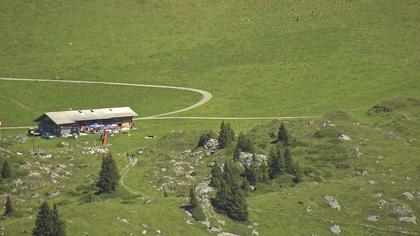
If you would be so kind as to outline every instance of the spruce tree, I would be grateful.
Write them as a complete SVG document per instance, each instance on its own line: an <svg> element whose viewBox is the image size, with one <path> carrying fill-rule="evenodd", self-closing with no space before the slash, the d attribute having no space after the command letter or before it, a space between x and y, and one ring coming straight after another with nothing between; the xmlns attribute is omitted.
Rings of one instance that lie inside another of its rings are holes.
<svg viewBox="0 0 420 236"><path fill-rule="evenodd" d="M13 208L11 200L9 196L8 195L6 201L5 206L5 210L4 214L5 216L9 215L13 212Z"/></svg>
<svg viewBox="0 0 420 236"><path fill-rule="evenodd" d="M234 154L234 159L236 160L239 158L240 152L244 152L253 153L254 151L254 145L251 139L243 133L240 133L238 139Z"/></svg>
<svg viewBox="0 0 420 236"><path fill-rule="evenodd" d="M190 202L190 204L189 202L191 208L193 208L197 207L199 203L198 202L196 195L196 193L193 187L190 190L189 194Z"/></svg>
<svg viewBox="0 0 420 236"><path fill-rule="evenodd" d="M35 236L40 236L53 235L52 232L53 232L52 228L52 214L49 206L47 202L43 202L40 207L35 223L35 227L31 233Z"/></svg>
<svg viewBox="0 0 420 236"><path fill-rule="evenodd" d="M62 220L59 215L58 210L55 204L54 203L53 208L51 213L51 217L52 231L54 236L65 236L66 234L66 228L65 221Z"/></svg>
<svg viewBox="0 0 420 236"><path fill-rule="evenodd" d="M220 187L222 175L222 172L220 166L219 166L216 161L211 170L211 173L210 186L215 188L217 191Z"/></svg>
<svg viewBox="0 0 420 236"><path fill-rule="evenodd" d="M6 160L3 162L1 174L3 178L10 178L11 174L10 167L7 160Z"/></svg>
<svg viewBox="0 0 420 236"><path fill-rule="evenodd" d="M279 129L278 136L278 141L282 143L283 143L284 146L288 146L289 144L289 139L287 131L284 124L282 123Z"/></svg>
<svg viewBox="0 0 420 236"><path fill-rule="evenodd" d="M261 165L260 169L260 173L258 179L259 182L267 182L269 180L269 176L268 167L266 163L264 161Z"/></svg>
<svg viewBox="0 0 420 236"><path fill-rule="evenodd" d="M284 156L286 171L290 174L294 175L295 174L294 171L294 167L292 157L290 152L286 147L285 151Z"/></svg>
<svg viewBox="0 0 420 236"><path fill-rule="evenodd" d="M234 130L231 128L229 123L224 124L226 123L223 120L220 127L219 135L218 138L219 148L222 149L229 145L230 143L234 141L235 135Z"/></svg>
<svg viewBox="0 0 420 236"><path fill-rule="evenodd" d="M242 188L243 186L243 179L240 175L241 171L242 172L236 163L231 161L225 163L224 171L220 189L216 194L216 196L212 202L214 206L218 211L227 214L231 218L235 220L242 221L247 220L248 216L247 206L246 201L246 195Z"/></svg>
<svg viewBox="0 0 420 236"><path fill-rule="evenodd" d="M299 183L301 183L303 180L303 175L300 169L299 163L297 161L296 164L294 166L294 173L295 175L294 182Z"/></svg>
<svg viewBox="0 0 420 236"><path fill-rule="evenodd" d="M274 179L278 177L281 173L281 168L283 167L283 163L281 157L281 151L279 146L277 144L276 147L271 149L270 151L269 158L269 168L268 172L269 172L270 179Z"/></svg>
<svg viewBox="0 0 420 236"><path fill-rule="evenodd" d="M255 186L256 186L257 182L257 173L254 167L252 166L248 167L245 167L245 171L244 174L250 185Z"/></svg>
<svg viewBox="0 0 420 236"><path fill-rule="evenodd" d="M96 184L98 188L98 193L110 193L115 191L120 177L118 171L115 161L113 159L111 154L106 154L102 159L102 166L99 175L99 179Z"/></svg>

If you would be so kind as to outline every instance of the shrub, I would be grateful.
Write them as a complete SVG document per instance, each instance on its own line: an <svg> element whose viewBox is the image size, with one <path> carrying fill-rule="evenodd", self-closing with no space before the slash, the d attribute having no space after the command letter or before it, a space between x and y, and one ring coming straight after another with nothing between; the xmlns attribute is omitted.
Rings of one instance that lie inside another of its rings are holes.
<svg viewBox="0 0 420 236"><path fill-rule="evenodd" d="M205 133L204 133L199 137L199 141L198 142L197 147L203 147L205 143L206 143L211 139L216 139L217 137L217 136L213 131L209 131Z"/></svg>

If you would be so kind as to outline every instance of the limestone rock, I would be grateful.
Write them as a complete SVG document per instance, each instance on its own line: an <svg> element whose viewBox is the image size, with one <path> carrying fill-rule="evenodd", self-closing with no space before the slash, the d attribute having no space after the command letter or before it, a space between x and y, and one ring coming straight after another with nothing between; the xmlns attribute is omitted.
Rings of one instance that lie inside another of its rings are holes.
<svg viewBox="0 0 420 236"><path fill-rule="evenodd" d="M336 225L333 225L330 229L330 230L332 233L337 235L341 233L341 229L340 226L335 224Z"/></svg>
<svg viewBox="0 0 420 236"><path fill-rule="evenodd" d="M324 198L325 202L331 207L335 209L340 210L341 208L341 207L338 202L336 198L330 195L326 195Z"/></svg>
<svg viewBox="0 0 420 236"><path fill-rule="evenodd" d="M342 134L338 137L339 140L344 141L351 141L351 139L348 135Z"/></svg>

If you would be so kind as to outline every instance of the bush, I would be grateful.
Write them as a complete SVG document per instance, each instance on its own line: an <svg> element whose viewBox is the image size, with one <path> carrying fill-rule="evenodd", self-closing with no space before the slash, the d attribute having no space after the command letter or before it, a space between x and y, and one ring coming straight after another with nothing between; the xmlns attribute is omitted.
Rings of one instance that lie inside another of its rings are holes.
<svg viewBox="0 0 420 236"><path fill-rule="evenodd" d="M216 139L217 137L217 136L213 131L209 131L205 133L204 133L199 137L199 141L198 142L197 147L203 147L205 143L206 143L211 139Z"/></svg>
<svg viewBox="0 0 420 236"><path fill-rule="evenodd" d="M204 213L201 207L198 206L194 208L191 211L191 213L193 217L196 221L204 221L206 218Z"/></svg>

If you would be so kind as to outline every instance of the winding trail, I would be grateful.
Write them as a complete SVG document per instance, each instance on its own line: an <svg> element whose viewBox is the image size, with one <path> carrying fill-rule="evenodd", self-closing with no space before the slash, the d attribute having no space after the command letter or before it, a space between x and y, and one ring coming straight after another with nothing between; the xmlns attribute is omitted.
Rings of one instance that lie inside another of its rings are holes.
<svg viewBox="0 0 420 236"><path fill-rule="evenodd" d="M170 112L160 114L146 117L141 118L143 119L149 119L164 116L170 115L190 110L201 106L210 101L213 97L211 93L203 90L193 88L183 87L172 86L160 85L152 85L146 84L128 83L112 82L92 81L67 80L40 79L15 78L0 78L0 80L5 81L15 81L38 82L46 82L65 83L88 84L96 84L109 85L120 86L139 87L156 88L181 90L194 92L202 95L202 99L196 103L188 107L178 110Z"/></svg>
<svg viewBox="0 0 420 236"><path fill-rule="evenodd" d="M0 81L14 81L37 82L46 82L65 83L88 84L93 84L112 85L117 86L140 87L152 88L171 89L189 91L201 94L202 96L201 100L192 105L185 108L173 111L155 115L144 117L133 118L136 120L166 120L170 119L197 120L273 120L277 119L281 120L288 119L307 119L318 118L321 116L303 116L281 117L215 117L205 117L201 116L189 117L167 117L168 115L172 115L178 113L183 112L197 108L209 102L213 97L211 93L207 91L199 89L185 87L158 85L141 84L133 83L110 82L96 81L65 80L43 79L12 78L0 78ZM21 126L17 127L1 127L0 129L25 129L33 127L31 126Z"/></svg>

